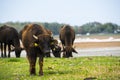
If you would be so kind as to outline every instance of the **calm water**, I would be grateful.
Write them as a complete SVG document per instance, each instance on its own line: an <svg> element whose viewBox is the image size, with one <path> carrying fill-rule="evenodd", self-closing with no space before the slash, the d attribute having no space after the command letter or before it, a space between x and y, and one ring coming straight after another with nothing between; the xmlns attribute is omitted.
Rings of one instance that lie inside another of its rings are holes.
<svg viewBox="0 0 120 80"><path fill-rule="evenodd" d="M76 49L78 52L78 54L74 53L73 54L74 57L78 57L87 56L120 56L120 47L113 47L111 48L96 48L82 49ZM21 57L26 57L26 52L24 49L21 54ZM11 57L15 57L15 52L11 52ZM52 54L51 53L51 55L52 55Z"/></svg>

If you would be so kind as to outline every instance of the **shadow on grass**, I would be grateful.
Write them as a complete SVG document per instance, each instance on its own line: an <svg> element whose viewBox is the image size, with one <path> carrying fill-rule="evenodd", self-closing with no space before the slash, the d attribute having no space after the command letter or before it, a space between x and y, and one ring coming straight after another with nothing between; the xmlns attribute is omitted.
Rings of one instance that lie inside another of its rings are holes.
<svg viewBox="0 0 120 80"><path fill-rule="evenodd" d="M7 61L9 62L20 62L20 59L14 58L12 58Z"/></svg>
<svg viewBox="0 0 120 80"><path fill-rule="evenodd" d="M59 71L55 70L57 71L53 71L43 72L48 75L52 75L56 74L56 75L69 74L71 72L69 71Z"/></svg>
<svg viewBox="0 0 120 80"><path fill-rule="evenodd" d="M88 77L83 80L96 80L98 78L94 77Z"/></svg>

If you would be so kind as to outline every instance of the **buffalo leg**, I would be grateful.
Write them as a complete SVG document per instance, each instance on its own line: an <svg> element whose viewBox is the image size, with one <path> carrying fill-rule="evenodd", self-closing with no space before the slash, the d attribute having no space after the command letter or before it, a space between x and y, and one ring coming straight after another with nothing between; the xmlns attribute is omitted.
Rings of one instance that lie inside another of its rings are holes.
<svg viewBox="0 0 120 80"><path fill-rule="evenodd" d="M39 74L40 76L43 75L43 57L44 56L40 55L39 60L39 68L40 66Z"/></svg>
<svg viewBox="0 0 120 80"><path fill-rule="evenodd" d="M3 57L3 46L1 42L1 57Z"/></svg>
<svg viewBox="0 0 120 80"><path fill-rule="evenodd" d="M69 57L73 57L72 53L70 53Z"/></svg>
<svg viewBox="0 0 120 80"><path fill-rule="evenodd" d="M6 43L4 43L4 57L8 57L6 55Z"/></svg>
<svg viewBox="0 0 120 80"><path fill-rule="evenodd" d="M11 48L10 44L8 44L8 57L10 57L10 54Z"/></svg>
<svg viewBox="0 0 120 80"><path fill-rule="evenodd" d="M51 57L50 54L51 53L47 53L46 52L45 57Z"/></svg>
<svg viewBox="0 0 120 80"><path fill-rule="evenodd" d="M37 55L36 57L33 53L33 55L27 55L28 60L30 65L30 75L36 75L35 65L36 63Z"/></svg>
<svg viewBox="0 0 120 80"><path fill-rule="evenodd" d="M66 55L66 52L63 52L63 56L65 59Z"/></svg>
<svg viewBox="0 0 120 80"><path fill-rule="evenodd" d="M66 56L66 51L64 45L65 44L62 44L63 50L63 55L64 59Z"/></svg>

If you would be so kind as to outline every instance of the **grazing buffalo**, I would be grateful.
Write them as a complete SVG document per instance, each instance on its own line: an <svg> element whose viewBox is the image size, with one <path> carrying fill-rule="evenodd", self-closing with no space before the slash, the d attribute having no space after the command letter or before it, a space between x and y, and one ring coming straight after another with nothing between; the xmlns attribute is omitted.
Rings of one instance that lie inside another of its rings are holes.
<svg viewBox="0 0 120 80"><path fill-rule="evenodd" d="M18 34L17 30L12 27L6 26L8 25L4 25L0 27L0 37L1 51L1 57L7 57L6 52L6 47L8 44L8 57L10 57L11 45L15 47L15 49L14 47L16 57L20 57L20 55L22 48L20 47L20 43ZM3 53L3 45L4 47L4 56Z"/></svg>
<svg viewBox="0 0 120 80"><path fill-rule="evenodd" d="M46 30L43 26L36 24L28 24L28 26L27 24L22 32L22 41L24 48L25 49L27 53L27 57L30 65L30 73L31 75L35 75L36 73L35 66L37 58L38 56L39 58L39 65L40 69L39 71L39 75L43 75L43 58L45 54L50 53L50 48L51 44L53 41L53 37L52 37L48 34Z"/></svg>
<svg viewBox="0 0 120 80"><path fill-rule="evenodd" d="M60 58L61 56L61 48L58 44L58 42L55 38L53 41L54 42L52 42L50 47L51 47L52 52L54 56Z"/></svg>
<svg viewBox="0 0 120 80"><path fill-rule="evenodd" d="M54 56L56 57L60 57L61 53L61 48L58 44L58 41L55 39L53 39L53 42L52 42L50 47ZM52 31L51 31L47 29L46 29L48 34L52 36L53 35ZM51 53L44 55L47 57L51 57L50 54Z"/></svg>
<svg viewBox="0 0 120 80"><path fill-rule="evenodd" d="M60 57L61 53L61 48L58 44L58 41L57 40L53 38L53 42L51 43L50 48L52 51L54 57ZM26 26L20 31L19 36L22 41L22 34L24 31L25 30L30 26ZM52 31L51 31L47 29L46 30L47 34L49 34L50 36L54 36L53 35ZM48 54L44 54L45 57L51 57L50 53L46 53Z"/></svg>
<svg viewBox="0 0 120 80"><path fill-rule="evenodd" d="M60 32L60 33L59 37L62 43L63 49L63 53L64 51L63 56L64 57L72 57L72 52L78 53L77 52L73 47L73 45L75 38L75 32L72 27L68 25L65 25L61 27Z"/></svg>

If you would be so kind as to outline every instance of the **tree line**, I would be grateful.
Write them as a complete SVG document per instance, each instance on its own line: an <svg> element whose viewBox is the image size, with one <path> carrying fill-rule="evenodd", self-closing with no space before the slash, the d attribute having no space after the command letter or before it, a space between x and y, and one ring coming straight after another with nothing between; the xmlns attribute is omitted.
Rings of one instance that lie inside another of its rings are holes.
<svg viewBox="0 0 120 80"><path fill-rule="evenodd" d="M90 22L85 24L84 24L81 26L73 26L74 30L75 30L76 34L84 34L91 33L89 34L103 33L109 33L107 34L112 33L120 33L120 26L116 24L112 23L107 23L103 24L98 22ZM54 35L58 35L59 33L59 31L62 25L63 27L64 23L59 23L55 22L51 23L45 22L44 23L40 22L7 22L5 23L0 23L0 27L1 26L5 24L11 26L15 28L19 31L22 29L23 29L23 27L27 24L34 23L38 24L42 24L44 26L48 29L52 31Z"/></svg>

